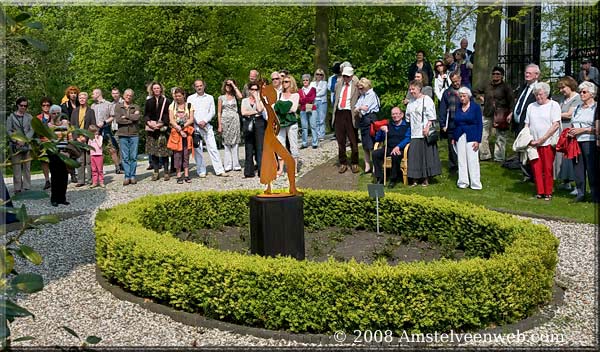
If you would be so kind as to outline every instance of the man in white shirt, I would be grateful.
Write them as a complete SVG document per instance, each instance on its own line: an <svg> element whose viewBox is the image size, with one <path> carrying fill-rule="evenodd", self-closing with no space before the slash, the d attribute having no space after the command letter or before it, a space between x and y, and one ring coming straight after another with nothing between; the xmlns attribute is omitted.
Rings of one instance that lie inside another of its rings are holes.
<svg viewBox="0 0 600 352"><path fill-rule="evenodd" d="M213 128L210 122L215 114L215 109L214 98L210 95L205 93L205 82L202 80L197 80L193 83L196 94L191 95L187 98L187 102L192 104L194 111L194 130L199 132L207 148L208 153L213 165L216 176L228 176L225 172L221 161L220 156L214 136ZM195 148L194 152L198 176L202 178L206 177L206 166L203 159L202 152L202 144L197 148Z"/></svg>

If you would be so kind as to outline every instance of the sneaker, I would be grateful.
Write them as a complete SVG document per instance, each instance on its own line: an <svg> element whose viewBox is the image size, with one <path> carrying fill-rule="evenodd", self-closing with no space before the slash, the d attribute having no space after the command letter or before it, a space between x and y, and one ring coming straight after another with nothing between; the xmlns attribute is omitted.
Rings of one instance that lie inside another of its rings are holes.
<svg viewBox="0 0 600 352"><path fill-rule="evenodd" d="M216 176L223 177L229 177L229 175L224 172L223 173L217 174L216 175Z"/></svg>
<svg viewBox="0 0 600 352"><path fill-rule="evenodd" d="M90 187L90 189L92 189L98 187L98 184L93 183Z"/></svg>
<svg viewBox="0 0 600 352"><path fill-rule="evenodd" d="M45 190L51 188L51 184L50 181L46 181L43 189Z"/></svg>
<svg viewBox="0 0 600 352"><path fill-rule="evenodd" d="M577 190L575 187L569 194L573 196L577 196L578 194Z"/></svg>
<svg viewBox="0 0 600 352"><path fill-rule="evenodd" d="M230 172L233 170L230 168L228 169L224 169L224 172Z"/></svg>
<svg viewBox="0 0 600 352"><path fill-rule="evenodd" d="M201 173L197 175L201 178L206 178L207 177L206 173Z"/></svg>
<svg viewBox="0 0 600 352"><path fill-rule="evenodd" d="M241 167L234 167L233 170L236 171L241 171L242 170Z"/></svg>
<svg viewBox="0 0 600 352"><path fill-rule="evenodd" d="M105 184L104 183L100 183L99 186L101 188L106 188Z"/></svg>

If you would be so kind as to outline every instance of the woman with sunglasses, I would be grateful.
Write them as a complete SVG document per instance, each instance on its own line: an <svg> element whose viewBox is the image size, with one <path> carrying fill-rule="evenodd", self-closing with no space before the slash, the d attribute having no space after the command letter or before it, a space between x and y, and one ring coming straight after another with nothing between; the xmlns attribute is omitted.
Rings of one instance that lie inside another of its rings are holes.
<svg viewBox="0 0 600 352"><path fill-rule="evenodd" d="M43 124L47 125L50 119L50 115L49 111L52 104L51 98L46 97L41 98L41 113L36 116ZM49 166L48 162L42 161L40 159L40 164L44 175L45 181L44 190L49 189L51 185L50 186ZM42 142L46 142L47 138L43 137L39 137Z"/></svg>
<svg viewBox="0 0 600 352"><path fill-rule="evenodd" d="M277 136L278 139L282 145L286 145L286 137L289 142L289 148L296 165L296 173L298 172L297 165L299 156L298 139L298 120L296 115L299 105L299 96L296 81L292 75L287 75L282 81L282 92L279 98L279 101L290 101L292 104L290 109L283 119L280 119L280 130ZM277 175L280 176L283 174L284 161L280 159Z"/></svg>
<svg viewBox="0 0 600 352"><path fill-rule="evenodd" d="M10 157L13 173L13 180L14 192L17 193L31 189L31 174L30 147L26 142L10 139ZM6 130L9 136L17 133L21 134L30 139L34 137L34 131L31 125L33 117L27 112L28 106L28 100L24 97L19 97L16 101L16 106L17 110L9 115L6 122Z"/></svg>
<svg viewBox="0 0 600 352"><path fill-rule="evenodd" d="M323 142L325 135L325 124L328 105L327 100L327 83L324 79L324 71L320 68L315 71L313 80L309 86L316 88L316 96L315 100L317 119L317 124L318 140Z"/></svg>
<svg viewBox="0 0 600 352"><path fill-rule="evenodd" d="M451 81L447 72L446 67L443 62L444 61L437 59L434 64L434 92L439 102L442 98L443 92L451 85Z"/></svg>
<svg viewBox="0 0 600 352"><path fill-rule="evenodd" d="M264 137L266 125L266 121L263 116L264 107L259 96L259 84L255 82L248 85L249 93L248 97L243 99L241 103L241 112L243 119L243 124L245 151L244 178L248 178L255 177L255 165L254 160L256 160L256 167L260 176L262 153Z"/></svg>
<svg viewBox="0 0 600 352"><path fill-rule="evenodd" d="M584 201L586 190L586 183L585 178L587 173L588 182L591 192L592 202L596 203L600 202L600 196L598 192L597 167L597 152L595 147L596 143L596 132L594 124L594 118L597 108L597 104L594 99L597 93L597 88L593 83L586 81L578 86L579 91L582 102L575 110L571 122L572 127L568 135L576 138L581 150L581 153L578 158L574 159L575 179L577 191L577 195L574 202L580 202Z"/></svg>

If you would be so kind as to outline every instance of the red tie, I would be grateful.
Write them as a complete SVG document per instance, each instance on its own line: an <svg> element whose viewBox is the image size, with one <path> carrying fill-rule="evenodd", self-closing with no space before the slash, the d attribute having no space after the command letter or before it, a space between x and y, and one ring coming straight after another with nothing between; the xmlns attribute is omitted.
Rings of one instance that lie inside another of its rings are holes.
<svg viewBox="0 0 600 352"><path fill-rule="evenodd" d="M342 100L340 105L342 109L344 109L346 104L347 95L349 86L349 83L345 83L344 89L341 98Z"/></svg>

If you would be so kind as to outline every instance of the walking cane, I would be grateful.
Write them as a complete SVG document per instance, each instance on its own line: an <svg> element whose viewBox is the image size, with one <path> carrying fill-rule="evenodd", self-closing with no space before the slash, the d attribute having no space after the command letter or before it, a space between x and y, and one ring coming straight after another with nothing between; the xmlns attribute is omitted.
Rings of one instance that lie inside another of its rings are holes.
<svg viewBox="0 0 600 352"><path fill-rule="evenodd" d="M388 134L386 130L385 135L384 153L383 166L382 168L384 180L383 183L385 186L386 182L386 176L387 172L385 165L386 167L387 153Z"/></svg>

